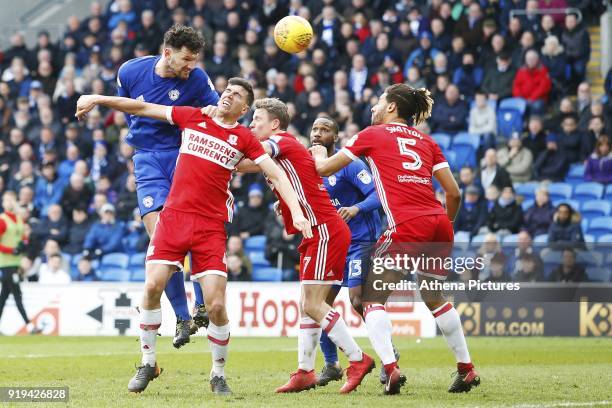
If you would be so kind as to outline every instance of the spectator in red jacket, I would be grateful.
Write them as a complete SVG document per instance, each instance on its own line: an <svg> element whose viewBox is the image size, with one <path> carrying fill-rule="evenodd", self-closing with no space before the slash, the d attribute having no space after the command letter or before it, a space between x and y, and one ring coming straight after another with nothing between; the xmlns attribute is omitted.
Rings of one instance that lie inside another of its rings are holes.
<svg viewBox="0 0 612 408"><path fill-rule="evenodd" d="M525 56L525 65L518 70L513 85L513 96L526 99L531 113L543 113L552 85L547 69L544 65L540 64L540 59L538 53L534 50L529 50Z"/></svg>

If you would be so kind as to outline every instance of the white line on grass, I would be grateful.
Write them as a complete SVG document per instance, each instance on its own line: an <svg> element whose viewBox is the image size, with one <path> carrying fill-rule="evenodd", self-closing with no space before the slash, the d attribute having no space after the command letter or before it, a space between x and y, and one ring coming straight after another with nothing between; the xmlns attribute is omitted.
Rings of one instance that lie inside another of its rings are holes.
<svg viewBox="0 0 612 408"><path fill-rule="evenodd" d="M96 357L113 356L130 355L134 355L134 352L107 352L85 353L80 353L65 353L43 354L42 353L36 354L11 354L1 357L7 359L31 359L54 358L87 357L87 356ZM276 349L277 352L292 352L297 351L297 348L284 348ZM249 353L257 353L270 352L270 350L248 350ZM199 350L193 353L209 354L210 350ZM239 353L242 351L236 351L233 353ZM168 353L164 351L160 353Z"/></svg>
<svg viewBox="0 0 612 408"><path fill-rule="evenodd" d="M504 407L511 408L555 408L576 407L595 406L612 405L612 401L604 400L599 401L581 402L569 402L565 401L561 402L546 403L540 404L520 404L516 405L506 406Z"/></svg>

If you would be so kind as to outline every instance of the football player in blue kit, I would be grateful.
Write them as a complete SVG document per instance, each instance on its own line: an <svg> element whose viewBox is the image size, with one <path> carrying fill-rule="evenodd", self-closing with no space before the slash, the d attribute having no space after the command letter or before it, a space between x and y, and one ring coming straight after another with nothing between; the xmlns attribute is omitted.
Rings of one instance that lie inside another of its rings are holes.
<svg viewBox="0 0 612 408"><path fill-rule="evenodd" d="M204 46L204 41L200 33L190 27L175 25L164 34L162 55L140 57L125 62L118 71L118 95L147 102L164 105L204 107L211 105L216 106L219 97L212 82L205 71L195 65ZM150 238L154 231L159 212L163 207L171 187L181 139L179 129L169 123L148 118L126 115L129 131L126 141L135 148L134 161L139 209ZM173 342L174 347L179 348L190 341L190 334L194 334L199 327L206 326L208 322L201 289L198 283L194 281L194 289L196 296L196 304L193 321L188 309L183 273L178 270L168 282L165 292L177 317L176 333Z"/></svg>
<svg viewBox="0 0 612 408"><path fill-rule="evenodd" d="M369 267L370 250L381 234L381 221L378 209L382 206L376 192L370 171L363 161L354 161L335 174L328 177L323 177L324 184L334 205L351 230L351 243L347 255L343 285L349 287L349 295L352 306L359 314L363 315L362 301L361 297L363 284ZM330 156L336 152L335 146L338 139L338 125L332 118L322 117L315 120L311 129L310 140L312 145L321 145L326 147ZM339 365L336 346L323 331L320 340L320 345L325 358L325 365L319 376L319 386L325 386L331 381L341 380L343 371ZM335 286L327 300L329 304L333 303L341 287Z"/></svg>

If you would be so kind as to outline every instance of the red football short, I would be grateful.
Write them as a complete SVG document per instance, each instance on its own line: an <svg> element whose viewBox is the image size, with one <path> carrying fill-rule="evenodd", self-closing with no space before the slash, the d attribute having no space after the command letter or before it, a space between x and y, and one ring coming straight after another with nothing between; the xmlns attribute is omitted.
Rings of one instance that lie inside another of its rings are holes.
<svg viewBox="0 0 612 408"><path fill-rule="evenodd" d="M211 274L227 277L226 254L226 242L227 238L223 221L210 219L199 214L180 211L165 207L160 213L151 242L148 248L146 262L174 265L182 269L184 259L187 253L191 252L191 280L195 280L200 277Z"/></svg>
<svg viewBox="0 0 612 408"><path fill-rule="evenodd" d="M448 216L444 215L427 215L412 219L384 232L377 242L374 256L379 258L402 256L407 255L413 257L430 258L428 265L418 270L418 274L438 279L446 279L448 271L439 265L444 263L437 261L433 258L443 259L451 256L454 235L453 228Z"/></svg>
<svg viewBox="0 0 612 408"><path fill-rule="evenodd" d="M313 234L312 238L303 240L298 249L300 253L300 281L304 284L333 284L342 285L347 253L351 240L351 234L349 229L345 222L338 216L328 222L312 227Z"/></svg>

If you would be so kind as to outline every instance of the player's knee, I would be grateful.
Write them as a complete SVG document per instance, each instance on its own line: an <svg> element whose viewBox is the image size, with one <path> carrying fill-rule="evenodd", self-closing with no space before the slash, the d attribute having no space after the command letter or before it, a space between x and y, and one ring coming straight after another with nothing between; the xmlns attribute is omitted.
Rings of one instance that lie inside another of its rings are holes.
<svg viewBox="0 0 612 408"><path fill-rule="evenodd" d="M164 282L160 281L153 280L147 279L145 282L144 288L146 296L150 298L154 298L161 297L162 292L164 291L165 286Z"/></svg>
<svg viewBox="0 0 612 408"><path fill-rule="evenodd" d="M206 308L208 312L210 317L215 320L219 317L223 315L225 311L225 304L223 300L224 299L212 299L209 303L207 300Z"/></svg>
<svg viewBox="0 0 612 408"><path fill-rule="evenodd" d="M317 317L319 313L318 314L321 305L309 299L304 299L302 308L305 314L314 319L317 320L316 317Z"/></svg>

